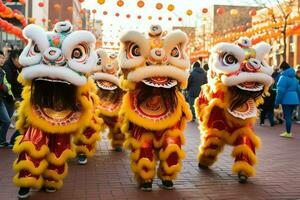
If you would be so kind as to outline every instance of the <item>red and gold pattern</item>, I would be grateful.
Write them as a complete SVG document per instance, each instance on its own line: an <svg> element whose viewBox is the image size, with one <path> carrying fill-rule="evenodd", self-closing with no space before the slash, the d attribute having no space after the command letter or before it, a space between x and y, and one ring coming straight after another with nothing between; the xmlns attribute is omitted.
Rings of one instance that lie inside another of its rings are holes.
<svg viewBox="0 0 300 200"><path fill-rule="evenodd" d="M181 148L185 141L183 132L187 121L191 120L192 116L189 107L180 91L186 87L188 76L188 70L190 63L186 51L187 37L182 31L174 31L169 33L163 32L162 27L158 25L152 25L148 33L148 37L143 34L136 31L129 31L121 37L121 48L119 56L119 61L123 74L121 82L121 88L127 91L123 98L123 103L120 111L120 115L123 121L121 131L126 134L126 139L125 146L131 150L131 168L142 190L144 184L152 183L155 176L156 171L159 178L163 181L170 181L174 180L181 169L183 159L185 155L184 150ZM159 168L156 170L156 165L159 161Z"/></svg>
<svg viewBox="0 0 300 200"><path fill-rule="evenodd" d="M231 115L227 109L230 103L230 98L226 87L219 83L216 86L217 90L214 90L208 85L203 86L201 94L195 102L195 106L197 111L197 114L202 124L199 126L202 137L201 142L199 156L198 155L199 163L203 166L211 166L216 160L218 155L223 149L225 144L236 146L232 152L232 156L237 157L233 166L233 172L238 173L242 171L248 177L256 175L253 165L255 165L257 161L254 150L260 146L260 139L255 134L252 127L256 120L252 118L241 120Z"/></svg>
<svg viewBox="0 0 300 200"><path fill-rule="evenodd" d="M233 147L232 155L235 159L232 169L233 173L238 174L240 183L245 183L247 178L255 175L254 165L258 162L254 151L260 146L260 140L256 135L252 127L255 124L257 115L257 105L263 102L263 96L267 95L268 88L272 82L271 74L272 70L263 59L268 55L270 47L267 43L262 43L252 47L250 38L242 38L234 44L226 43L219 43L212 51L212 55L210 59L210 68L208 72L208 84L202 86L200 95L195 102L196 113L200 121L200 126L201 142L198 155L199 167L210 167L217 159L218 154L223 150L225 144L232 145Z"/></svg>
<svg viewBox="0 0 300 200"><path fill-rule="evenodd" d="M91 74L90 78L93 79L98 89L96 93L99 100L96 107L99 112L99 116L104 119L104 128L108 128L109 132L108 137L111 141L111 146L117 151L121 151L125 139L125 135L120 131L120 119L118 115L122 102L124 92L120 89L118 72L119 68L117 60L117 56L114 54L108 55L107 52L99 48L96 52L98 57L97 65L94 69L92 74Z"/></svg>
<svg viewBox="0 0 300 200"><path fill-rule="evenodd" d="M176 93L176 97L178 100L178 104L172 113L172 111L170 111L168 103L157 96L153 96L140 105L136 105L136 98L138 94L136 91L131 91L124 95L120 116L124 119L122 125L122 132L126 133L127 137L125 144L126 147L132 151L131 156L131 168L135 175L136 179L139 183L150 181L152 181L155 176L156 168L156 161L160 160L160 165L157 171L158 177L162 180L174 180L181 169L181 162L185 155L184 151L181 146L186 142L183 133L187 121L191 119L191 114L189 108L184 99L183 95L178 90Z"/></svg>
<svg viewBox="0 0 300 200"><path fill-rule="evenodd" d="M101 117L103 118L105 125L109 130L108 138L111 140L111 146L116 150L118 150L118 148L122 148L125 140L125 136L120 130L121 121L118 115L119 112L121 107L122 102L123 92L120 92L117 97L115 102L110 101L110 97L105 98L101 98L97 108L98 108Z"/></svg>
<svg viewBox="0 0 300 200"><path fill-rule="evenodd" d="M91 113L92 111L92 117L87 125L82 128L75 136L73 141L76 146L76 151L77 155L83 154L87 157L91 157L95 154L97 145L97 141L101 140L100 139L100 132L102 128L103 130L103 119L99 117L100 111L97 107L99 103L99 99L96 93L97 90L95 85L92 80L88 80L91 86L91 90L89 94L88 99L92 106Z"/></svg>
<svg viewBox="0 0 300 200"><path fill-rule="evenodd" d="M90 100L90 92L93 84L91 81L78 89L77 94L79 104L81 108L80 112L74 112L67 110L59 112L54 112L50 109L42 109L36 106L31 105L30 100L31 90L31 86L25 84L20 75L19 79L25 86L22 94L23 100L19 108L19 118L17 122L17 129L20 130L21 134L16 140L13 150L14 152L19 154L19 158L15 160L13 167L17 173L14 178L14 183L21 187L28 187L39 188L43 187L56 188L60 188L63 183L62 181L67 174L68 169L67 160L76 156L72 143L72 135L83 135L77 132L83 128L81 127L89 127L93 117L91 110L92 110L93 106ZM93 138L97 138L100 136L93 136ZM90 151L94 151L94 149L90 149Z"/></svg>

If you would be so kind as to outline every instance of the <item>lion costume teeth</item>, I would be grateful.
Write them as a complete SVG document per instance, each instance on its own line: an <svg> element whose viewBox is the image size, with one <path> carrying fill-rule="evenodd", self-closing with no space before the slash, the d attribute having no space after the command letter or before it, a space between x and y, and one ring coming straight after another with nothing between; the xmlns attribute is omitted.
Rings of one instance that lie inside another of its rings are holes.
<svg viewBox="0 0 300 200"><path fill-rule="evenodd" d="M125 136L120 129L121 125L120 123L121 121L118 115L122 102L124 92L120 89L120 83L118 74L119 70L119 64L118 66L117 56L113 54L109 56L104 50L98 48L97 52L98 60L97 65L93 69L93 71L90 77L97 85L97 93L99 98L99 102L97 106L98 115L103 118L105 127L109 129L108 139L111 139L111 146L117 151L121 151L125 140Z"/></svg>
<svg viewBox="0 0 300 200"><path fill-rule="evenodd" d="M161 27L157 25L152 25L150 29L148 38L136 31L130 31L124 34L121 38L121 47L119 55L119 62L123 74L121 83L121 87L127 91L123 99L123 103L120 112L123 121L121 129L127 136L127 138L125 146L131 150L131 168L135 176L141 187L146 183L152 182L156 171L156 161L160 161L160 166L156 173L162 181L171 181L175 179L181 168L181 164L185 154L181 146L185 143L183 132L187 121L191 120L191 114L188 106L183 96L180 91L180 88L185 88L189 74L187 70L190 68L189 58L186 52L187 36L182 31L174 31L167 34L163 32Z"/></svg>
<svg viewBox="0 0 300 200"><path fill-rule="evenodd" d="M39 188L43 187L57 189L61 187L63 178L67 175L68 166L66 160L76 156L71 139L73 135L78 134L78 137L86 137L82 130L86 127L91 127L91 123L94 119L92 111L93 107L93 103L91 93L93 89L93 82L87 80L84 74L92 70L96 63L96 54L93 50L95 42L94 36L90 33L86 31L72 31L72 25L68 22L60 22L55 25L54 32L46 32L35 25L28 25L23 31L24 36L30 41L20 56L19 61L24 67L19 77L19 81L25 86L22 95L23 99L18 110L19 116L17 123L17 128L22 133L16 140L13 151L19 154L19 156L14 163L13 167L17 174L14 178L14 182L17 186L31 188ZM85 138L87 142L91 138L97 138L94 132L89 134L90 138ZM93 150L88 146L89 152ZM86 145L83 140L81 145Z"/></svg>
<svg viewBox="0 0 300 200"><path fill-rule="evenodd" d="M195 102L195 107L197 111L197 115L200 121L201 143L199 148L200 150L198 158L199 162L199 167L210 167L216 160L218 155L223 149L225 144L233 145L234 147L232 154L235 158L235 162L233 166L233 172L238 174L241 182L245 182L249 176L255 176L255 170L253 166L257 163L255 151L260 145L260 141L253 131L252 127L256 120L257 112L257 105L262 102L263 95L267 95L268 88L272 82L272 68L266 64L264 60L265 56L269 54L270 46L264 42L252 47L250 38L242 38L234 44L226 43L217 44L213 49L209 61L208 84L203 86L200 95Z"/></svg>

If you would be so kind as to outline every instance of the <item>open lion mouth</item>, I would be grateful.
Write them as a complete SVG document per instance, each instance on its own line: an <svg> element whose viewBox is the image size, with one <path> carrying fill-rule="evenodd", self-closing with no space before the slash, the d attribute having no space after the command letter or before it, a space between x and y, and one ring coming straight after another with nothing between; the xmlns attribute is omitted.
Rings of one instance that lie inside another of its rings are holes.
<svg viewBox="0 0 300 200"><path fill-rule="evenodd" d="M43 77L41 78L34 79L37 81L42 81L56 83L61 83L69 85L71 85L71 83L67 81L63 80L56 79L52 79Z"/></svg>
<svg viewBox="0 0 300 200"><path fill-rule="evenodd" d="M51 79L47 77L38 78L32 81L31 99L31 104L38 106L42 108L48 108L52 109L56 111L69 110L75 111L79 110L79 106L77 100L77 86L74 85L67 81L61 80Z"/></svg>
<svg viewBox="0 0 300 200"><path fill-rule="evenodd" d="M97 86L101 89L106 90L111 90L109 91L115 90L119 87L113 83L109 81L103 80L97 80L95 81Z"/></svg>
<svg viewBox="0 0 300 200"><path fill-rule="evenodd" d="M254 90L242 89L238 86L232 86L234 87L230 87L230 95L231 103L229 108L232 112L236 110L239 110L239 112L244 112L245 114L245 110L241 111L242 106L244 108L247 104L249 108L255 106L256 108L255 102L257 99L261 97L264 91L262 90ZM249 109L252 111L255 109Z"/></svg>
<svg viewBox="0 0 300 200"><path fill-rule="evenodd" d="M149 78L142 80L143 83L149 86L159 88L167 88L165 89L171 88L177 85L178 84L177 80L169 78L170 77L153 77Z"/></svg>
<svg viewBox="0 0 300 200"><path fill-rule="evenodd" d="M239 89L253 92L262 91L264 87L264 85L260 83L254 82L246 82L242 83L237 85L237 86Z"/></svg>

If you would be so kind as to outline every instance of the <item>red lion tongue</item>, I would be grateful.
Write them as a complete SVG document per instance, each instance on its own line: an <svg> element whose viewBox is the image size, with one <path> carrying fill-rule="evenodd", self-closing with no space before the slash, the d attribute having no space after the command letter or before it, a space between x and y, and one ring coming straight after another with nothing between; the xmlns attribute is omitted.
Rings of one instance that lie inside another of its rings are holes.
<svg viewBox="0 0 300 200"><path fill-rule="evenodd" d="M253 87L257 84L254 82L245 82L242 84L246 87L250 87L248 88Z"/></svg>
<svg viewBox="0 0 300 200"><path fill-rule="evenodd" d="M159 83L164 83L168 81L168 78L166 77L153 77L150 79L154 82Z"/></svg>

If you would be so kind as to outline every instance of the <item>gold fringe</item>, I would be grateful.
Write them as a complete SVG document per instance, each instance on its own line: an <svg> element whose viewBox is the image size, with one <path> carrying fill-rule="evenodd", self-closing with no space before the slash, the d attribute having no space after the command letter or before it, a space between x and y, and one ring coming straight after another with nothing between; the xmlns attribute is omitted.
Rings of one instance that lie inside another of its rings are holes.
<svg viewBox="0 0 300 200"><path fill-rule="evenodd" d="M63 186L63 182L62 180L54 181L50 181L45 179L44 181L44 185L46 188L50 188L59 189Z"/></svg>
<svg viewBox="0 0 300 200"><path fill-rule="evenodd" d="M26 170L30 172L31 174L36 175L40 175L46 170L48 166L48 162L46 160L42 160L37 168L32 161L28 160L22 160L18 162L18 160L15 160L13 164L13 170L16 172L18 172L22 170Z"/></svg>
<svg viewBox="0 0 300 200"><path fill-rule="evenodd" d="M249 147L248 145L243 144L241 145L235 146L233 150L232 155L233 157L237 157L239 155L246 155L250 160L252 165L255 165L257 163L257 159L255 154L254 153Z"/></svg>
<svg viewBox="0 0 300 200"><path fill-rule="evenodd" d="M77 155L81 153L82 153L86 156L88 157L92 157L96 152L96 143L92 144L92 147L93 145L92 150L89 150L86 146L82 145L80 146L76 146L76 149Z"/></svg>
<svg viewBox="0 0 300 200"><path fill-rule="evenodd" d="M240 172L244 172L246 176L250 177L255 176L255 171L254 167L249 164L248 162L244 161L238 161L234 163L232 170L234 174L238 174Z"/></svg>
<svg viewBox="0 0 300 200"><path fill-rule="evenodd" d="M156 161L153 157L153 160L151 161L147 158L141 158L137 164L134 160L131 164L131 168L133 172L138 174L143 180L146 180L153 179L155 175L155 171ZM145 171L144 168L147 168L148 170L149 171Z"/></svg>
<svg viewBox="0 0 300 200"><path fill-rule="evenodd" d="M20 187L24 187L40 189L43 185L43 181L44 182L42 177L40 175L38 179L37 179L33 177L25 177L19 178L19 173L18 173L13 177L13 181L16 186Z"/></svg>
<svg viewBox="0 0 300 200"><path fill-rule="evenodd" d="M20 154L20 153L25 151L26 152L32 157L37 159L45 157L50 151L48 146L47 145L43 145L39 151L37 151L34 145L34 144L29 141L21 142L23 135L21 135L16 138L16 141L13 147L13 152L16 153Z"/></svg>
<svg viewBox="0 0 300 200"><path fill-rule="evenodd" d="M57 158L55 154L51 152L51 153L47 155L46 160L47 158L48 162L54 165L62 165L66 162L67 162L68 159L73 158L77 155L76 154L73 150L69 149L65 149L67 150L64 150L62 154L61 154L59 158Z"/></svg>
<svg viewBox="0 0 300 200"><path fill-rule="evenodd" d="M51 178L58 181L58 180L62 180L63 179L67 176L68 172L68 165L66 162L64 165L64 172L61 174L57 173L57 171L53 170L47 169L44 171L43 176L45 179L50 178Z"/></svg>

